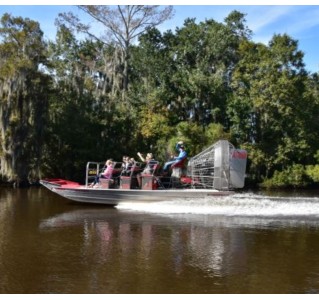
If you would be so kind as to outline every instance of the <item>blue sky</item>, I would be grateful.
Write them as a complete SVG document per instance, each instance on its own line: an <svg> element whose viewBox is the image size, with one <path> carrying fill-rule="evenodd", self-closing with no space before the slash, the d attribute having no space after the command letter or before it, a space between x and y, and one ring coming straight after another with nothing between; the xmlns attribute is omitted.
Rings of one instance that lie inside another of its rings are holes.
<svg viewBox="0 0 319 300"><path fill-rule="evenodd" d="M286 33L299 42L299 49L305 53L304 60L307 70L311 72L319 72L319 5L312 5L304 1L305 5L298 4L298 5L229 5L174 5L175 15L173 19L168 21L162 25L160 29L164 31L168 29L174 30L178 27L182 27L186 18L195 18L199 22L208 19L213 19L220 22L234 9L246 14L247 25L253 32L253 41L267 44L274 34L282 34ZM54 23L55 19L60 12L67 12L71 10L80 16L82 14L80 10L71 5L34 5L39 3L24 5L19 5L18 1L13 0L13 5L0 5L0 17L6 12L10 13L14 16L19 16L26 17L39 22L46 38L54 39L56 31ZM109 4L105 0L103 4ZM245 3L240 1L236 1L240 3ZM201 0L197 3L201 4ZM150 2L146 4L154 4Z"/></svg>

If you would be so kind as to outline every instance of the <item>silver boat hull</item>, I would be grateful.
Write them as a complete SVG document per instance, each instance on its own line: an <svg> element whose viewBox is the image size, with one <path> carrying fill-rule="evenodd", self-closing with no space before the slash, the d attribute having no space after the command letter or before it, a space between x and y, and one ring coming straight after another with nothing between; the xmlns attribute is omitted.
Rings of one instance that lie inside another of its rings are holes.
<svg viewBox="0 0 319 300"><path fill-rule="evenodd" d="M141 203L164 201L180 199L191 199L229 195L233 193L232 191L221 191L209 189L179 189L157 190L121 189L106 189L98 188L100 189L89 188L85 186L67 187L59 186L45 181L41 181L41 184L57 194L63 197L77 202L97 204L103 204L113 206L115 206L121 203L130 203L134 202Z"/></svg>

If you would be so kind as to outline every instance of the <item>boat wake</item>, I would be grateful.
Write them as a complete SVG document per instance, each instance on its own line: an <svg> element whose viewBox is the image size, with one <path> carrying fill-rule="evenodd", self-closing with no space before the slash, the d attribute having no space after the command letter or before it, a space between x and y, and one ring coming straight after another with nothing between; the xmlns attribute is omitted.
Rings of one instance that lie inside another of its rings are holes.
<svg viewBox="0 0 319 300"><path fill-rule="evenodd" d="M319 198L273 197L260 196L252 194L241 194L224 197L220 197L197 199L191 199L186 201L182 199L177 199L173 201L165 201L145 204L143 203L124 203L117 206L118 209L122 209L147 212L160 213L168 213L172 214L176 213L214 215L241 216L315 216L319 218Z"/></svg>
<svg viewBox="0 0 319 300"><path fill-rule="evenodd" d="M167 201L145 204L129 203L121 204L116 208L122 211L131 211L156 214L165 217L182 220L190 222L199 220L207 225L239 226L256 226L260 227L279 226L298 226L304 224L319 227L319 198L291 197L273 197L261 196L254 194L245 193L231 196L197 199L187 201L179 199L172 201Z"/></svg>

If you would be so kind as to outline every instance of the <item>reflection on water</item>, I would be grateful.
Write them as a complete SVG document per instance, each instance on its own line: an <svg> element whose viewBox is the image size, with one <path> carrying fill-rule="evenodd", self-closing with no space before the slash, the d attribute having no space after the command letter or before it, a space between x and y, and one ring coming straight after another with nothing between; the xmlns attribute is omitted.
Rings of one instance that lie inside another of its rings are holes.
<svg viewBox="0 0 319 300"><path fill-rule="evenodd" d="M111 211L100 209L83 209L61 214L42 221L40 225L40 230L62 230L71 226L79 226L83 224L84 235L83 244L86 253L91 253L92 241L95 241L94 247L98 249L98 263L110 262L115 247L121 261L121 265L130 269L132 254L138 255L137 259L142 263L146 263L153 259L155 255L163 256L169 259L167 267L172 267L177 274L181 273L187 259L190 266L201 269L206 272L208 276L222 276L236 269L239 262L242 267L245 245L245 240L241 238L242 233L234 231L230 232L220 226L212 227L208 231L206 226L219 225L212 218L211 222L203 222L200 216L194 217L186 223L183 217L179 216L173 220L169 217L164 216L153 218L148 215L139 213ZM162 254L157 252L164 247ZM165 228L165 235L160 231ZM146 268L151 268L147 263ZM193 226L184 225L188 223ZM107 220L102 221L103 217Z"/></svg>
<svg viewBox="0 0 319 300"><path fill-rule="evenodd" d="M319 199L315 197L274 197L252 194L240 194L232 197L189 201L177 201L141 205L126 204L114 209L97 206L75 205L43 189L1 191L0 210L0 271L2 275L0 283L0 292L5 293L319 293Z"/></svg>

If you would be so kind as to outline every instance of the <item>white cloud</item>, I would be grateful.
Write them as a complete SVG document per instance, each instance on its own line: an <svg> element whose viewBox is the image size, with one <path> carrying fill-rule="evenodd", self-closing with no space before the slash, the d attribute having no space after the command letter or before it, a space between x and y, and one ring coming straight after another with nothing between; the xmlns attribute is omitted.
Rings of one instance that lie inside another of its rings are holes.
<svg viewBox="0 0 319 300"><path fill-rule="evenodd" d="M314 27L319 25L319 6L309 6L298 14L299 15L295 15L295 17L289 25L289 32L292 34L297 34L302 33L302 32L313 28Z"/></svg>
<svg viewBox="0 0 319 300"><path fill-rule="evenodd" d="M270 26L282 18L289 15L292 12L293 8L292 6L252 6L247 8L246 12L247 14L246 19L249 27L253 32L257 33L265 28Z"/></svg>
<svg viewBox="0 0 319 300"><path fill-rule="evenodd" d="M246 17L248 27L253 31L253 40L262 43L267 44L274 34L282 34L286 33L293 37L298 39L306 36L314 38L314 36L319 36L319 30L310 30L319 25L319 6L246 6L242 11L247 14Z"/></svg>

